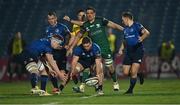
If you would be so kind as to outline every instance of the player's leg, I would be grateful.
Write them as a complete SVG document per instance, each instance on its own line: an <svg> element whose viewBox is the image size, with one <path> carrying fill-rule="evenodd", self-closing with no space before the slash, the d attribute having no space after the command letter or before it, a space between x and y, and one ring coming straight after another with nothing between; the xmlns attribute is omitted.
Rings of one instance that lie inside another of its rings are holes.
<svg viewBox="0 0 180 105"><path fill-rule="evenodd" d="M76 66L74 74L72 77L76 76L77 73L79 73L83 72L83 76L81 85L78 87L73 87L73 91L79 93L79 92L83 93L85 90L85 82L84 84L85 80L85 79L89 78L87 77L88 75L87 74L88 72L87 71L83 71L85 67L85 63L81 61L79 61ZM73 77L72 79L74 79Z"/></svg>
<svg viewBox="0 0 180 105"><path fill-rule="evenodd" d="M95 66L96 74L97 78L98 77L99 82L98 83L98 87L97 85L96 89L99 95L103 95L104 94L103 89L103 80L104 78L103 67L101 59L96 59L95 63L96 67Z"/></svg>
<svg viewBox="0 0 180 105"><path fill-rule="evenodd" d="M142 62L143 54L143 50L141 48L137 48L136 51L135 51L132 53L126 56L130 62L129 63L131 64L130 73L130 83L129 88L126 93L127 94L132 94L133 92L133 90L136 84L138 71L139 71L141 62Z"/></svg>
<svg viewBox="0 0 180 105"><path fill-rule="evenodd" d="M113 87L114 91L118 91L119 89L119 85L117 81L117 77L115 69L113 63L112 55L110 54L102 54L104 61L105 66L108 68L109 72L114 83L113 82Z"/></svg>
<svg viewBox="0 0 180 105"><path fill-rule="evenodd" d="M133 90L135 86L137 79L137 74L140 67L140 64L138 63L133 63L131 67L130 80L130 84L129 88L126 93L127 94L132 94L133 92Z"/></svg>

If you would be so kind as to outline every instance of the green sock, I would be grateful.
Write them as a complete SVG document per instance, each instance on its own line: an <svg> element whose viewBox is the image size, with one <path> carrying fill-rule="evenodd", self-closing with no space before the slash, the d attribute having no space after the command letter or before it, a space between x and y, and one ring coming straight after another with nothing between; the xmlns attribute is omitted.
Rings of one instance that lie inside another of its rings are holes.
<svg viewBox="0 0 180 105"><path fill-rule="evenodd" d="M115 82L117 81L117 76L115 71L112 73L110 73L111 77L114 83Z"/></svg>
<svg viewBox="0 0 180 105"><path fill-rule="evenodd" d="M82 83L84 83L86 79L88 79L90 73L89 69L84 69L82 79Z"/></svg>

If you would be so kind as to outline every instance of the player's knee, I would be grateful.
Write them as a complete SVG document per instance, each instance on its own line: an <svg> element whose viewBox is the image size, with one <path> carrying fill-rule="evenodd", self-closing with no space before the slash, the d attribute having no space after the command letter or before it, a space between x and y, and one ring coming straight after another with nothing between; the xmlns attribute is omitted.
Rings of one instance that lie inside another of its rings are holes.
<svg viewBox="0 0 180 105"><path fill-rule="evenodd" d="M31 62L26 65L26 70L32 74L33 73L38 74L39 73L37 64L35 63L37 62Z"/></svg>

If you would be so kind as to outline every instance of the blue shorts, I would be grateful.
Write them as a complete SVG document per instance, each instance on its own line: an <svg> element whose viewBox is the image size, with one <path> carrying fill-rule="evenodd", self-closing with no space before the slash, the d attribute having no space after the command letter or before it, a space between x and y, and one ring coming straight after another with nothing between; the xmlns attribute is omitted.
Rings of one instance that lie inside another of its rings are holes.
<svg viewBox="0 0 180 105"><path fill-rule="evenodd" d="M143 60L144 52L143 47L141 46L137 46L139 45L135 46L132 48L127 49L127 50L124 57L123 61L123 65L132 65L133 63L137 63L141 64L142 60Z"/></svg>

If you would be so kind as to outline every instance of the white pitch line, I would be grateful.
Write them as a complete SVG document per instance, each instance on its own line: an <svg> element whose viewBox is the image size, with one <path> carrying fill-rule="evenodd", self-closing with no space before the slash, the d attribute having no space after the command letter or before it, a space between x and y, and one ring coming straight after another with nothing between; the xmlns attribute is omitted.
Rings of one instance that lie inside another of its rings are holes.
<svg viewBox="0 0 180 105"><path fill-rule="evenodd" d="M98 94L94 94L94 95L87 96L79 97L85 99L87 98L90 98L98 96Z"/></svg>

